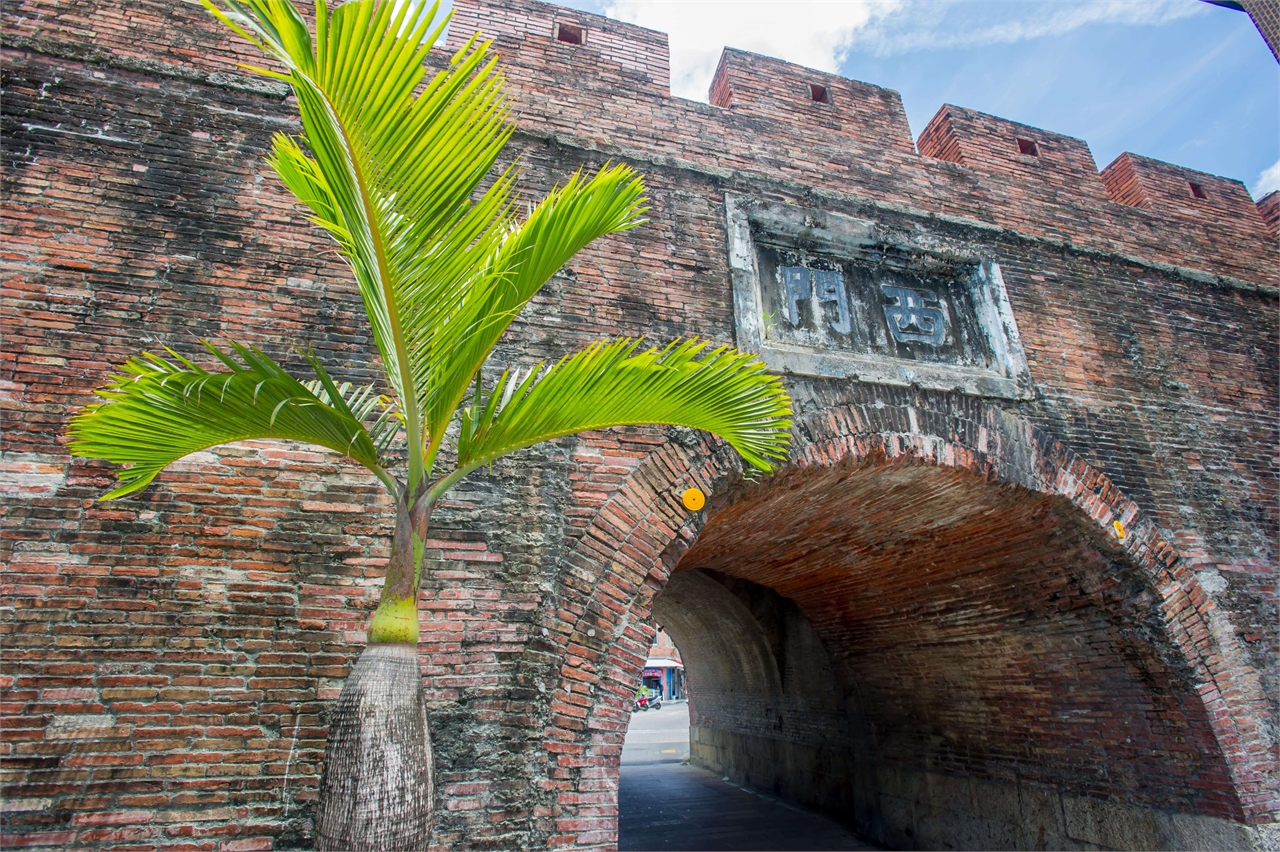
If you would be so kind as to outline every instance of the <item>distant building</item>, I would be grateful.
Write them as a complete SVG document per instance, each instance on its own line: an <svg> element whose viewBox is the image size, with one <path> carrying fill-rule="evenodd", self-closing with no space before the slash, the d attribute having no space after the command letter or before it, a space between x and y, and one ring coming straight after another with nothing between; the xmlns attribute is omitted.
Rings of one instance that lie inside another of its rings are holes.
<svg viewBox="0 0 1280 852"><path fill-rule="evenodd" d="M643 672L642 681L644 686L659 693L663 701L677 700L685 698L684 680L684 667L678 650L664 629L659 628L654 643L650 648Z"/></svg>

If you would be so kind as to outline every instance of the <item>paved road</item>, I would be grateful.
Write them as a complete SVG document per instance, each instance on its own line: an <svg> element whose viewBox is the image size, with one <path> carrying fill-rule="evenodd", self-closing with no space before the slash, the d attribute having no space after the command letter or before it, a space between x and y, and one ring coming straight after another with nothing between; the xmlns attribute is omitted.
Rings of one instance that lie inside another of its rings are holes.
<svg viewBox="0 0 1280 852"><path fill-rule="evenodd" d="M624 766L659 763L680 763L689 757L689 719L687 702L664 704L661 709L633 712L624 745L621 761Z"/></svg>
<svg viewBox="0 0 1280 852"><path fill-rule="evenodd" d="M878 848L863 843L836 822L729 783L708 771L681 763L688 755L688 706L682 703L634 714L623 749L619 799L619 852L647 850L872 850Z"/></svg>

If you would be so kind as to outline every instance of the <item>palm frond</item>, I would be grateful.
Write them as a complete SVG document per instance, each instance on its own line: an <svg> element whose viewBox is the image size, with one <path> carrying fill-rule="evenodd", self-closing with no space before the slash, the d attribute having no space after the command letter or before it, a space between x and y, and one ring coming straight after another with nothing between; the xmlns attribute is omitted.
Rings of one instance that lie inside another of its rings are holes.
<svg viewBox="0 0 1280 852"><path fill-rule="evenodd" d="M239 361L206 341L206 345L228 369L224 372L209 372L169 349L172 361L147 352L126 362L97 394L106 401L90 405L74 417L68 429L71 453L79 456L104 459L118 465L119 486L101 499L121 497L144 488L169 464L191 453L236 441L265 438L302 441L328 448L364 465L391 486L393 481L379 463L379 451L350 400L365 408L366 400L358 395L342 397L341 390L323 373L320 388L326 399L294 378L259 350L232 343Z"/></svg>
<svg viewBox="0 0 1280 852"><path fill-rule="evenodd" d="M287 0L227 0L223 10L204 0L211 10L283 64L297 95L308 153L297 140L278 137L270 160L285 183L312 211L314 222L331 233L353 268L393 390L404 410L411 443L419 428L434 449L489 351L529 299L572 255L597 237L637 225L645 209L642 183L628 167L606 168L589 180L578 174L544 200L519 224L509 205L515 173L509 168L472 200L512 133L496 60L474 38L415 95L426 75L422 62L441 26L413 0L354 0L332 9L322 0L317 7L314 39L297 11Z"/></svg>
<svg viewBox="0 0 1280 852"><path fill-rule="evenodd" d="M785 457L790 440L791 402L778 377L767 374L764 365L752 356L724 346L711 349L709 342L692 338L637 353L640 340L624 338L596 344L565 358L546 371L536 368L523 375L503 373L490 393L477 393L462 414L457 467L462 474L517 449L568 434L607 427L650 423L685 426L716 433L732 445L752 467L768 472Z"/></svg>
<svg viewBox="0 0 1280 852"><path fill-rule="evenodd" d="M441 434L495 344L530 299L566 262L589 243L606 234L620 232L639 225L646 210L643 183L630 166L607 166L588 181L580 172L541 201L521 224L515 225L450 314L423 324L428 332L415 340L424 356L420 362L422 385L428 389L426 420L433 435Z"/></svg>
<svg viewBox="0 0 1280 852"><path fill-rule="evenodd" d="M548 371L501 379L499 390L487 396L479 388L482 368L501 335L534 295L575 253L600 236L636 226L647 211L642 180L626 166L607 166L594 176L575 175L536 206L522 222L511 210L515 170L507 167L482 190L512 132L502 76L487 44L474 37L430 80L423 62L445 24L416 0L354 0L331 7L329 0L317 1L314 34L291 0L201 0L213 13L284 66L284 72L256 69L294 86L304 133L297 139L277 137L270 160L287 187L310 209L313 221L332 235L354 272L392 393L370 430L370 442L382 453L402 420L409 450L408 487L414 490L430 476L443 435L475 382L478 387L465 411L460 470L434 482L433 493L475 466L519 447L576 431L633 423L674 423L722 434L755 467L768 470L786 451L790 408L779 380L746 355L692 340L638 353L638 342L627 340L598 345L561 361ZM373 415L374 390L338 386L323 377L307 392L357 423Z"/></svg>
<svg viewBox="0 0 1280 852"><path fill-rule="evenodd" d="M329 405L353 418L364 425L383 465L388 463L384 456L404 425L404 417L397 403L377 390L373 384L357 386L349 382L335 383L313 353L307 351L306 356L319 378L302 383L307 389Z"/></svg>
<svg viewBox="0 0 1280 852"><path fill-rule="evenodd" d="M331 9L324 0L317 4L314 39L297 9L288 0L225 0L223 8L201 0L215 14L283 65L288 73L264 72L291 82L297 97L307 151L296 141L278 138L271 160L286 185L312 210L314 221L332 233L352 267L392 389L403 409L410 438L411 468L420 463L422 392L416 387L410 343L403 328L407 318L456 299L501 240L508 216L511 175L500 178L473 203L471 196L492 168L511 133L502 79L484 44L471 43L454 57L449 68L425 82L424 59L446 23L412 0L354 0Z"/></svg>

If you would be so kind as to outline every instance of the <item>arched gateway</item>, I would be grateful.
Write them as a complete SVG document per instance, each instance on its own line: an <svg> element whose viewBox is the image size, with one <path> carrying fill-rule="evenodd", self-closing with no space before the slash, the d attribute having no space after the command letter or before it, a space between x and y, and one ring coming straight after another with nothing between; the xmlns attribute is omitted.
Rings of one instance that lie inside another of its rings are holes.
<svg viewBox="0 0 1280 852"><path fill-rule="evenodd" d="M878 389L805 418L792 464L769 482L745 481L732 454L697 440L667 443L642 460L594 520L565 569L595 581L574 585L543 618L563 652L548 724L548 807L605 847L615 839L606 818L615 799L622 740L649 640L651 615L669 631L685 655L691 706L693 762L744 783L850 819L862 835L897 848L1059 848L1089 843L1112 848L1250 848L1256 839L1240 822L1250 807L1247 779L1259 777L1267 709L1259 681L1236 674L1241 653L1191 572L1133 502L1078 456L1019 417L973 399ZM697 486L712 495L707 510L692 514L680 504L682 489Z"/></svg>

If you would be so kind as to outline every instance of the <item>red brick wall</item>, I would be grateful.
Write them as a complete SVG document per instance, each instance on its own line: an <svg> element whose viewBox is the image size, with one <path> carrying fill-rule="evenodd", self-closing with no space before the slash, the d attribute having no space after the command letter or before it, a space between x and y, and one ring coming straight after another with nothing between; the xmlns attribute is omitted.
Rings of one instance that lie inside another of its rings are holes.
<svg viewBox="0 0 1280 852"><path fill-rule="evenodd" d="M1098 206L1106 194L1087 143L1080 140L949 105L943 105L921 135L920 154L963 164L982 173L1004 187L1012 206L1024 205L1028 212L1060 206ZM1019 142L1035 153L1022 153ZM1027 226L1038 229L1036 222L1026 222Z"/></svg>
<svg viewBox="0 0 1280 852"><path fill-rule="evenodd" d="M1260 199L1257 205L1260 214L1275 238L1280 240L1280 191L1274 191Z"/></svg>
<svg viewBox="0 0 1280 852"><path fill-rule="evenodd" d="M654 617L668 627L688 649L691 743L693 761L737 782L846 819L856 808L853 765L859 750L867 746L864 730L851 737L843 685L836 676L824 644L803 610L771 589L727 574L690 569L674 575L654 602Z"/></svg>
<svg viewBox="0 0 1280 852"><path fill-rule="evenodd" d="M791 125L798 125L829 138L852 140L902 152L913 152L914 148L900 96L895 91L800 67L764 56L730 49L723 54L711 86L714 105L730 109L744 109L755 115ZM817 93L823 100L815 101L813 86L821 87Z"/></svg>
<svg viewBox="0 0 1280 852"><path fill-rule="evenodd" d="M1161 162L1125 152L1103 171L1102 177L1114 200L1146 209L1160 209L1174 214L1188 223L1204 223L1224 233L1243 230L1265 233L1264 229L1256 227L1263 221L1260 211L1241 182ZM1117 171L1114 178L1109 177L1113 169Z"/></svg>
<svg viewBox="0 0 1280 852"><path fill-rule="evenodd" d="M489 5L458 4L450 25L446 49L454 51L460 49L473 34L478 32L488 39L501 36L518 41L550 42L549 47L538 43L533 50L546 51L551 64L571 64L582 61L582 56L599 57L609 66L617 66L625 77L619 82L629 90L649 92L660 95L669 94L670 66L667 34L593 15L579 14L574 10L525 0ZM573 26L580 45L560 38L560 25Z"/></svg>
<svg viewBox="0 0 1280 852"><path fill-rule="evenodd" d="M329 701L360 647L385 553L386 519L371 478L328 457L280 446L228 447L181 464L135 500L95 504L111 478L100 465L67 462L61 431L111 366L143 346L195 351L196 336L242 339L297 365L290 344L308 342L347 380L374 376L354 286L260 162L271 133L296 127L291 103L234 69L247 52L184 4L133 2L123 5L13 3L5 7L3 320L4 456L3 759L6 844L252 849L306 844ZM550 358L605 333L734 338L722 197L727 190L876 218L1000 260L1038 394L1005 406L796 377L802 466L841 464L866 452L833 436L857 433L894 456L929 434L973 454L1012 417L1002 456L1067 454L1040 485L1006 476L1034 493L1070 492L1074 514L1042 514L1039 498L1012 507L1009 529L1073 590L1089 645L1073 657L1094 694L1156 746L1178 724L1201 746L1198 765L1179 750L1152 764L1152 785L1123 774L1091 790L1082 773L1122 761L1089 760L1079 739L1026 760L1041 782L1105 799L1262 821L1275 811L1273 712L1258 703L1275 694L1277 362L1275 242L1256 216L1199 215L1152 190L1149 210L1111 201L1081 142L1036 130L1045 154L1025 164L1005 137L1034 130L950 107L958 163L913 152L895 93L731 51L721 66L730 109L670 99L655 74L601 55L597 31L649 50L656 34L572 12L589 32L580 49L552 40L553 11L526 2L537 30L498 33L521 126L522 189L534 197L580 166L625 159L647 174L654 206L646 227L602 242L559 274L504 341L495 360ZM679 489L696 481L720 508L738 480L727 452L677 430L623 430L555 442L471 477L437 513L433 569L423 591L423 652L439 781L438 848L609 843L615 832L617 761L629 697L646 655L650 603L703 522L679 507ZM897 760L940 760L952 771L990 778L1010 765L1016 730L996 728L983 765L921 750L916 731L885 728ZM1100 557L1109 512L1144 517L1120 561L1147 579L1111 589ZM1034 603L1046 649L1068 634L1040 586L1003 599L1006 606ZM887 655L916 641L887 615L858 628ZM970 661L1008 660L1009 623L992 623ZM991 693L924 706L919 721L963 719ZM1017 565L971 555L975 578L1017 579ZM934 675L940 658L903 655L901 671ZM810 78L830 83L831 105L812 102ZM1021 710L1039 719L1056 700L1052 690ZM928 588L901 588L900 600L927 607ZM876 681L887 701L923 700ZM1052 529L1065 530L1061 555L1044 542ZM975 485L963 500L1006 500Z"/></svg>
<svg viewBox="0 0 1280 852"><path fill-rule="evenodd" d="M592 531L600 554L620 545L629 553L610 580L644 614L664 577L641 572L651 561L682 570L715 565L788 594L813 621L840 673L851 717L864 719L872 736L851 752L855 762L883 763L1057 791L1070 809L1069 795L1192 813L1226 815L1274 801L1265 694L1232 640L1201 656L1211 633L1220 636L1224 616L1171 547L1106 478L1042 433L991 409L949 397L878 391L802 424L807 441L795 472L778 483L734 485L734 465L721 462L672 475L687 464L679 447L643 465ZM560 762L577 782L558 801L568 811L581 791L607 789L598 769L617 754L626 721L611 721L635 670L632 660L604 645L562 667L562 678L609 660L610 704L597 703L586 721L565 713L554 717L553 742L572 738L582 726L597 728L596 745ZM687 647L693 723L730 731L762 733L758 700L707 702L699 687L694 641L680 639ZM692 483L718 494L706 518L681 516L677 494ZM627 624L625 615L605 612L598 593L574 627ZM744 664L739 695L768 697L768 676L754 679ZM1026 575L997 577L982 565L987 560ZM1202 687L1210 681L1225 695L1251 695L1242 703L1218 698ZM707 620L700 609L681 600L688 621ZM862 804L858 816L861 830L878 823ZM676 621L669 604L654 608L668 624ZM705 605L730 614L733 607L704 596ZM1111 532L1112 519L1126 525L1125 540ZM647 532L655 526L671 532L654 542ZM1186 836L1162 842L1173 849L1192 841ZM955 536L921 535L922 529L946 529ZM967 492L960 500L937 497L953 489ZM1130 751L1116 766L1103 756ZM774 736L775 741L803 743L803 737Z"/></svg>

